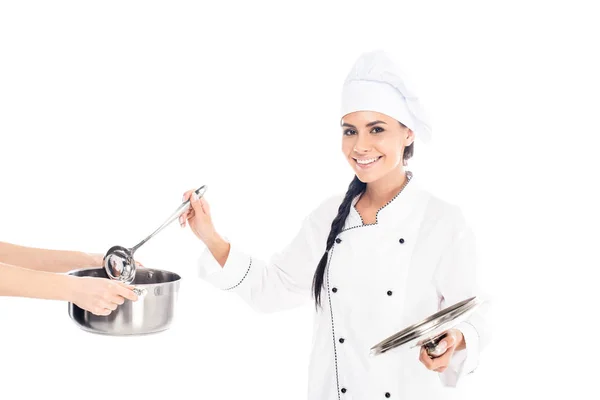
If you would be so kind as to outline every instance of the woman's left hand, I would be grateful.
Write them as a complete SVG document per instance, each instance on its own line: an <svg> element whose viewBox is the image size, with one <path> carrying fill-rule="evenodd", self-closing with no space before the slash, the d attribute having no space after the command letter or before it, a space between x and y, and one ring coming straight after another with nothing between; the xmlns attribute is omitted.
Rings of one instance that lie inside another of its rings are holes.
<svg viewBox="0 0 600 400"><path fill-rule="evenodd" d="M422 346L420 353L420 361L430 370L441 373L445 371L449 364L454 352L458 349L465 348L464 343L464 338L461 332L456 329L452 329L447 332L447 336L438 344L436 348L443 352L446 347L445 352L440 356L432 359L427 353L426 349Z"/></svg>

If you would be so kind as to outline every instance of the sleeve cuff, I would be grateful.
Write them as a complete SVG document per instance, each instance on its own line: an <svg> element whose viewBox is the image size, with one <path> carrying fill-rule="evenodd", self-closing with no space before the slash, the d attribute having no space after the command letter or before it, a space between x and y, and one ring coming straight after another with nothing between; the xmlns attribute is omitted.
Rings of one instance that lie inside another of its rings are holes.
<svg viewBox="0 0 600 400"><path fill-rule="evenodd" d="M463 321L453 328L461 331L466 347L465 349L457 351L454 353L446 370L440 374L440 378L445 386L456 387L458 382L461 377L474 371L477 367L479 359L479 337L475 328L469 323Z"/></svg>
<svg viewBox="0 0 600 400"><path fill-rule="evenodd" d="M474 326L468 322L464 321L459 324L456 327L463 335L466 347L467 348L461 351L464 355L462 360L456 360L461 362L454 368L458 371L458 365L461 365L462 373L467 374L474 372L478 365L479 361L480 346L478 333Z"/></svg>
<svg viewBox="0 0 600 400"><path fill-rule="evenodd" d="M239 286L247 277L250 271L252 262L251 257L238 250L235 246L230 245L230 251L227 259L223 267L217 262L208 248L205 249L199 260L199 277L207 281L214 286L222 290L232 290Z"/></svg>

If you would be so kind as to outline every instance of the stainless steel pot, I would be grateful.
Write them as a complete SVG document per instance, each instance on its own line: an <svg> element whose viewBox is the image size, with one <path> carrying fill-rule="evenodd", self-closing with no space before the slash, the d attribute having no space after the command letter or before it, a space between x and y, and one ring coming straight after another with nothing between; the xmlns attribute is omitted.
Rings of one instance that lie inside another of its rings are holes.
<svg viewBox="0 0 600 400"><path fill-rule="evenodd" d="M168 329L173 320L181 278L178 274L157 269L139 268L136 272L135 278L131 285L135 286L138 294L138 300L134 302L127 300L108 316L98 316L82 309L73 303L69 303L69 314L72 320L81 328L90 332L111 335L138 335L159 332ZM109 278L104 268L87 268L68 272L69 275L84 277Z"/></svg>

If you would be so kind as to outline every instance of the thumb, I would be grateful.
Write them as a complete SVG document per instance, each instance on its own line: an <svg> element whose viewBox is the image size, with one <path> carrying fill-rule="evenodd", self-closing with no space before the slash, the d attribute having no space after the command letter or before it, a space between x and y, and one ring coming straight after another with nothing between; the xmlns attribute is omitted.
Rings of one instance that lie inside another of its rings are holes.
<svg viewBox="0 0 600 400"><path fill-rule="evenodd" d="M456 341L456 337L454 333L450 331L446 336L440 343L437 347L443 347L446 349L451 347L455 345Z"/></svg>
<svg viewBox="0 0 600 400"><path fill-rule="evenodd" d="M441 354L445 353L449 346L446 340L446 338L439 343L437 345L435 348L435 352L439 354Z"/></svg>
<svg viewBox="0 0 600 400"><path fill-rule="evenodd" d="M192 208L197 215L201 215L205 214L205 213L202 206L202 198L198 198L200 197L195 193L192 193L191 200L190 198Z"/></svg>
<svg viewBox="0 0 600 400"><path fill-rule="evenodd" d="M201 197L199 201L202 207L205 214L209 215L210 213L210 207L208 203L204 197Z"/></svg>

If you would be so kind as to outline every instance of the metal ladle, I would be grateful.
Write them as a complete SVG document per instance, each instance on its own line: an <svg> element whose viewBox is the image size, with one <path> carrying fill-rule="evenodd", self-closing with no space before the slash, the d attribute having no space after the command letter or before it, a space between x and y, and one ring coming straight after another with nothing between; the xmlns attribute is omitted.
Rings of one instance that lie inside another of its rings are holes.
<svg viewBox="0 0 600 400"><path fill-rule="evenodd" d="M120 246L114 246L109 249L104 257L104 267L108 275L112 279L117 280L127 284L131 284L135 278L136 266L133 256L134 252L172 222L177 219L190 208L190 200L187 200L155 231L146 238L132 248L127 248ZM201 198L206 191L206 184L194 191Z"/></svg>

